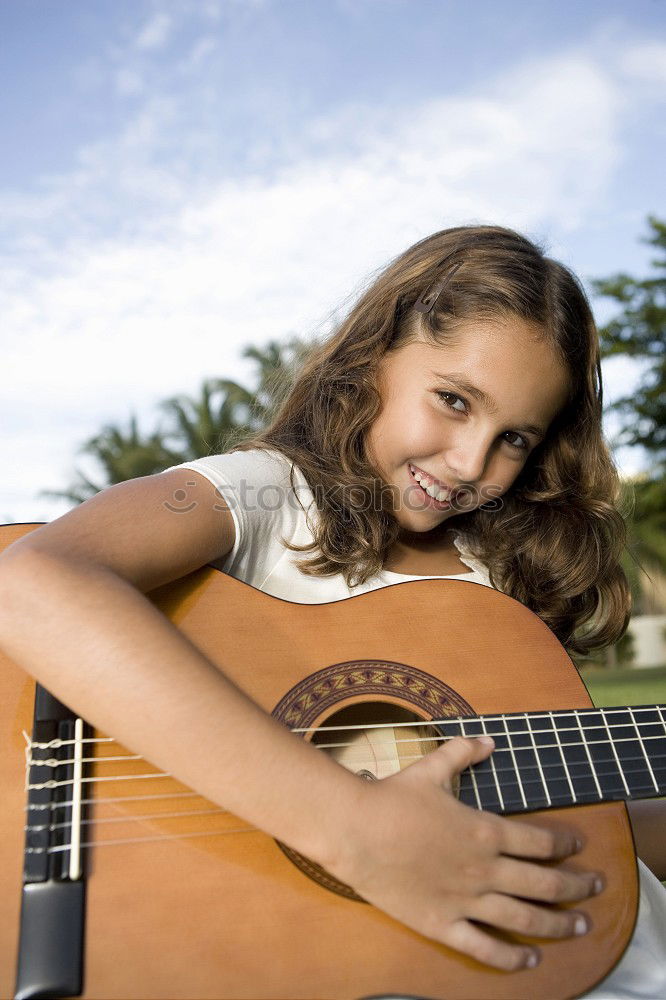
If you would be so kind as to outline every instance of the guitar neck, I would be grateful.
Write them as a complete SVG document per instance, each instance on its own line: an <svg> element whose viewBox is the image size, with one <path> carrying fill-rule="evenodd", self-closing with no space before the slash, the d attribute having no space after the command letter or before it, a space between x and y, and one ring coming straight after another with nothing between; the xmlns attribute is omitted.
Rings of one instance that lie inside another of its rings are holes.
<svg viewBox="0 0 666 1000"><path fill-rule="evenodd" d="M460 798L466 804L497 813L511 813L615 800L641 799L666 795L666 705L549 711L450 719L438 725L444 737L492 735L496 748L489 759L463 772L460 783Z"/></svg>

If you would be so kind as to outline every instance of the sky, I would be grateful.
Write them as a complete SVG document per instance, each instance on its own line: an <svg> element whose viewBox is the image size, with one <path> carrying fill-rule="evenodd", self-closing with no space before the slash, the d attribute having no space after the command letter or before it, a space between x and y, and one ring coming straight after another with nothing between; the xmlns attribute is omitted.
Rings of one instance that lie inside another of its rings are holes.
<svg viewBox="0 0 666 1000"><path fill-rule="evenodd" d="M72 505L39 493L68 488L78 469L97 479L100 471L79 449L108 423L127 428L132 412L146 435L159 425L159 401L183 393L197 396L204 378L225 377L253 386L256 368L240 354L249 344L324 334L380 268L418 239L450 225L494 222L520 230L577 272L591 295L590 280L620 271L648 274L652 250L641 242L649 213L663 217L663 164L665 159L666 7L664 0L474 0L96 0L0 0L0 344L3 359L0 401L0 522L52 520ZM603 363L606 401L631 392L644 368L620 357ZM648 465L639 448L618 451L619 471L630 476ZM599 323L613 315L612 302L591 299ZM611 440L618 424L608 417L604 431Z"/></svg>

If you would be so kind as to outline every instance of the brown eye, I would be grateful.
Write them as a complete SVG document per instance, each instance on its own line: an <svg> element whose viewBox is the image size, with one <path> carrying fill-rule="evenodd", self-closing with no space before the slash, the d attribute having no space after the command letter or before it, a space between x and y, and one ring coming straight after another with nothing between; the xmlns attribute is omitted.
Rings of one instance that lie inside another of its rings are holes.
<svg viewBox="0 0 666 1000"><path fill-rule="evenodd" d="M448 408L453 410L458 413L467 412L467 405L465 400L461 397L451 392L438 390L437 395L441 397ZM446 397L452 398L461 402L466 406L464 411L457 409L450 403Z"/></svg>
<svg viewBox="0 0 666 1000"><path fill-rule="evenodd" d="M529 446L527 441L520 435L515 432L505 432L510 435L513 435L519 439L522 443L520 444L515 444L509 441L506 442L513 448L517 450L527 450Z"/></svg>

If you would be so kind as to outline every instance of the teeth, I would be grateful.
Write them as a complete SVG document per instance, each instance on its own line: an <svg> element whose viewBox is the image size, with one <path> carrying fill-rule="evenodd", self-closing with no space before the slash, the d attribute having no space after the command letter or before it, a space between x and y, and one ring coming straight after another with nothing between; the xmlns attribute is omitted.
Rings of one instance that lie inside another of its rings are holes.
<svg viewBox="0 0 666 1000"><path fill-rule="evenodd" d="M417 480L424 490L430 496L441 502L450 500L451 491L443 491L434 485L422 485L427 481L425 476L410 466L413 476Z"/></svg>

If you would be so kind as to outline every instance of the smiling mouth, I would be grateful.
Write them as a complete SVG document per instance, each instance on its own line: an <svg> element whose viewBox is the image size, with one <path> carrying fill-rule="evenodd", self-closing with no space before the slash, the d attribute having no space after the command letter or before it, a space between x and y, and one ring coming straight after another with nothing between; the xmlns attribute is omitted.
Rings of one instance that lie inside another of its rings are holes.
<svg viewBox="0 0 666 1000"><path fill-rule="evenodd" d="M449 491L439 490L439 492L444 492L448 493L447 499L439 500L431 495L418 481L415 476L413 471L415 467L408 465L410 477L413 483L419 489L419 494L429 506L439 510L447 510L451 505L451 501L457 496L461 495L460 491Z"/></svg>

